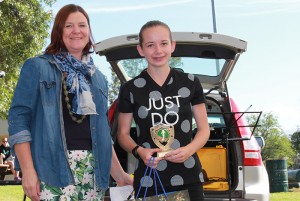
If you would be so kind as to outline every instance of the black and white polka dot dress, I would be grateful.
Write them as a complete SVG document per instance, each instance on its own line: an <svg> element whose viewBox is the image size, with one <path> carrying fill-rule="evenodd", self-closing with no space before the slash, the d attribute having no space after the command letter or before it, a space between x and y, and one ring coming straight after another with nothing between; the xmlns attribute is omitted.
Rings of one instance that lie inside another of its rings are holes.
<svg viewBox="0 0 300 201"><path fill-rule="evenodd" d="M192 120L192 113L191 109L192 105L200 104L205 102L203 90L198 78L191 74L183 73L172 68L164 84L160 86L153 80L145 70L138 76L124 84L121 89L119 97L119 111L123 113L133 113L133 115L137 130L137 144L143 145L147 148L155 148L157 147L152 140L150 132L150 128L154 125L160 123L173 125L175 132L174 141L171 147L175 149L189 144L192 138L192 131L195 126ZM201 165L196 153L183 163L179 164L170 162L165 160L160 161L157 167L158 173L165 188L171 190L176 189L180 186L185 186L200 182L201 172ZM134 175L134 186L137 190L142 180L146 167L142 161L138 161ZM147 184L149 189L153 188L154 182L152 176L147 183L142 185L144 188Z"/></svg>

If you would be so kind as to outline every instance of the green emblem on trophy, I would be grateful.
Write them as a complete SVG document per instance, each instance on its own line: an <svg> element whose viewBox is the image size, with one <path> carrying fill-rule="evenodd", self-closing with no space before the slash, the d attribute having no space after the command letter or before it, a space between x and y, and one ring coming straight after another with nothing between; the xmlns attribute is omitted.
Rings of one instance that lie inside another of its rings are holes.
<svg viewBox="0 0 300 201"><path fill-rule="evenodd" d="M150 128L150 131L153 142L161 149L162 149L162 151L157 153L157 156L160 157L164 157L164 155L172 150L171 146L174 140L174 127L171 125L164 124L160 123Z"/></svg>

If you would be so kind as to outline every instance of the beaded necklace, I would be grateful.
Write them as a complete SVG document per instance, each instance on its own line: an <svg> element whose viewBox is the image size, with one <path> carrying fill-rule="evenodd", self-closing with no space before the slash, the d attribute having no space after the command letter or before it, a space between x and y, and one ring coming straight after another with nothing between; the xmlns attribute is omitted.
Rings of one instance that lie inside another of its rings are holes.
<svg viewBox="0 0 300 201"><path fill-rule="evenodd" d="M77 119L79 118L76 118L71 110L72 107L71 106L69 102L70 100L68 96L68 92L66 82L64 78L64 76L62 76L62 80L64 93L65 97L65 101L67 105L67 110L68 108L69 114L70 116L73 121L79 124L81 124L86 117L86 115L82 115L81 118Z"/></svg>

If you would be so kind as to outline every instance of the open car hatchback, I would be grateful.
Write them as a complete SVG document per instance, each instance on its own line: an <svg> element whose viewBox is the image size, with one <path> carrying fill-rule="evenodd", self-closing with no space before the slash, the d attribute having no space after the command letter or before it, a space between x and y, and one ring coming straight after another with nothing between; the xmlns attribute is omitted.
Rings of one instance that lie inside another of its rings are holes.
<svg viewBox="0 0 300 201"><path fill-rule="evenodd" d="M219 34L192 32L172 32L172 36L176 43L176 48L172 55L170 66L186 73L190 73L198 77L201 82L205 95L208 120L210 128L210 138L204 147L197 152L203 167L203 179L205 200L248 200L269 201L269 184L267 172L262 162L259 146L253 135L256 125L248 125L245 120L245 114L257 113L259 119L261 112L256 112L240 111L232 97L230 97L226 83L240 55L246 51L247 44L245 41L229 36ZM122 84L141 73L147 66L145 59L140 57L136 47L139 41L137 34L114 37L104 40L96 44L95 48L95 52L101 56L105 56ZM120 148L116 141L115 148L122 165L129 173L133 173L135 168L135 159L130 153L126 153ZM116 132L117 123L116 118L110 118L112 127L112 135L116 136ZM136 132L134 123L133 122L131 132L132 139L136 139ZM110 113L117 117L117 110L113 103ZM197 129L194 122L193 127L195 134Z"/></svg>

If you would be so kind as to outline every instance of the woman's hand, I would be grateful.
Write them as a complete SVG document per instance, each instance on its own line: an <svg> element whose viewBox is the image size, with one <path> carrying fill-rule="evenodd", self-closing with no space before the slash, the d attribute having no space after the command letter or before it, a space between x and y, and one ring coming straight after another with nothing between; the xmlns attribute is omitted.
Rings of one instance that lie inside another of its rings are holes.
<svg viewBox="0 0 300 201"><path fill-rule="evenodd" d="M20 164L22 172L22 186L25 193L32 201L39 201L40 199L40 181L39 181L37 173L34 167L32 158L31 154L30 143L28 142L23 142L25 143L15 144L14 146L15 152Z"/></svg>
<svg viewBox="0 0 300 201"><path fill-rule="evenodd" d="M39 201L40 199L40 182L37 176L37 174L35 170L33 169L31 170L26 170L26 172L22 172L22 186L25 194L33 201Z"/></svg>
<svg viewBox="0 0 300 201"><path fill-rule="evenodd" d="M133 180L132 176L131 176L127 173L124 172L124 173L120 178L117 182L116 180L117 185L120 186L133 185Z"/></svg>

